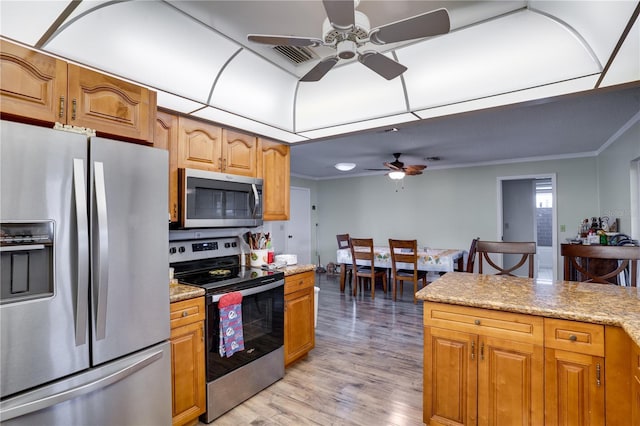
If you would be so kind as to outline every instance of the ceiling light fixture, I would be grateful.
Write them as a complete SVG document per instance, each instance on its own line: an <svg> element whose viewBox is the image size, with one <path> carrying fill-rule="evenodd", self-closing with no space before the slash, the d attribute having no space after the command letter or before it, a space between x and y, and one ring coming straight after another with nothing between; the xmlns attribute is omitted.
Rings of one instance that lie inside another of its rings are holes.
<svg viewBox="0 0 640 426"><path fill-rule="evenodd" d="M393 171L389 173L388 174L389 178L393 180L399 180L404 178L405 174L405 172L403 171Z"/></svg>
<svg viewBox="0 0 640 426"><path fill-rule="evenodd" d="M357 164L353 163L338 163L334 165L335 168L341 171L349 171L355 168Z"/></svg>

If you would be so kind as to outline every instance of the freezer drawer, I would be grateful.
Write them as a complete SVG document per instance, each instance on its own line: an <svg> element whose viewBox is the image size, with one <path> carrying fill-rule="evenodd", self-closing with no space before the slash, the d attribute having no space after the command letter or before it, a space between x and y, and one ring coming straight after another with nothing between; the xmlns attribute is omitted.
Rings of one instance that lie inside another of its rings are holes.
<svg viewBox="0 0 640 426"><path fill-rule="evenodd" d="M0 421L4 426L25 425L80 425L84 426L97 425L171 425L171 380L170 347L168 341L163 343L102 366L7 400L0 402Z"/></svg>

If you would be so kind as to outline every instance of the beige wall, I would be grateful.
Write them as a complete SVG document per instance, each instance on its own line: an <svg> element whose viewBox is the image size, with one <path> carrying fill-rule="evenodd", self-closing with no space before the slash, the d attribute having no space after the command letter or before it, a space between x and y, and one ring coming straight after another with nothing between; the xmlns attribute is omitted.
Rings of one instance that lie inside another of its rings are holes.
<svg viewBox="0 0 640 426"><path fill-rule="evenodd" d="M609 208L628 214L630 209L629 182L629 169L631 160L640 157L639 130L637 123L597 157L592 157L437 170L427 169L424 175L406 178L400 185L384 176L359 177L317 181L292 178L292 186L311 187L312 204L317 207L312 213L312 227L317 223L317 232L312 230L313 245L318 238L318 250L323 264L335 260L336 234L347 233L357 237L373 237L377 245L386 245L388 238L416 238L421 246L467 249L472 238L494 239L498 237L497 185L498 177L534 175L556 173L558 229L564 224L567 231L558 233L558 243L576 234L581 219L606 213Z"/></svg>

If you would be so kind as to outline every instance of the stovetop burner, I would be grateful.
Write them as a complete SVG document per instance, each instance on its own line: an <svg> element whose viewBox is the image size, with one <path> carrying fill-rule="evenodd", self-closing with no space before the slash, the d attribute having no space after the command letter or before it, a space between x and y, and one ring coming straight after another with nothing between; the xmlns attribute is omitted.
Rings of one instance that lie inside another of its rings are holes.
<svg viewBox="0 0 640 426"><path fill-rule="evenodd" d="M175 271L174 275L180 283L204 288L208 294L222 293L230 291L234 291L252 287L258 285L267 278L273 278L277 280L284 278L284 273L280 271L270 271L254 268L239 265L239 260L238 256L228 256L224 257L205 259L178 263L180 264L171 264Z"/></svg>

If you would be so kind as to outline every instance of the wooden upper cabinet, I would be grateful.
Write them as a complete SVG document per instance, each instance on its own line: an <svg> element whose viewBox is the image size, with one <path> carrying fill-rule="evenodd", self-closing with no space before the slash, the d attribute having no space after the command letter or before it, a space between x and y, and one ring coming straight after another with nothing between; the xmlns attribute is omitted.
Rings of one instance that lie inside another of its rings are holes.
<svg viewBox="0 0 640 426"><path fill-rule="evenodd" d="M223 132L222 157L223 166L222 170L227 173L252 177L256 177L257 173L257 138L246 134L225 129Z"/></svg>
<svg viewBox="0 0 640 426"><path fill-rule="evenodd" d="M178 122L178 168L191 168L218 172L222 171L222 128L208 123L194 120L184 117L179 117Z"/></svg>
<svg viewBox="0 0 640 426"><path fill-rule="evenodd" d="M263 216L264 220L288 220L290 208L290 150L288 145L283 144L264 139L260 139L260 152L258 172L258 177L262 177L263 181Z"/></svg>
<svg viewBox="0 0 640 426"><path fill-rule="evenodd" d="M156 115L156 124L154 134L154 147L169 150L169 203L168 210L171 222L178 222L178 166L177 162L178 150L178 116L161 111L158 111Z"/></svg>
<svg viewBox="0 0 640 426"><path fill-rule="evenodd" d="M0 39L0 110L3 115L9 115L17 117L26 117L35 120L49 123L60 122L66 123L66 112L65 103L67 87L67 63L63 61Z"/></svg>
<svg viewBox="0 0 640 426"><path fill-rule="evenodd" d="M19 46L0 39L0 80L1 84L0 109L3 115L29 122L44 124L60 123L93 129L101 135L130 140L151 142L153 137L156 105L156 92L85 68L77 66L33 50Z"/></svg>
<svg viewBox="0 0 640 426"><path fill-rule="evenodd" d="M156 106L156 93L147 89L91 70L68 64L68 90L67 123L76 126L87 127L109 135L121 136L137 140L151 141L154 133L154 121Z"/></svg>

